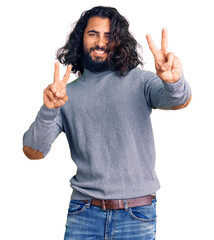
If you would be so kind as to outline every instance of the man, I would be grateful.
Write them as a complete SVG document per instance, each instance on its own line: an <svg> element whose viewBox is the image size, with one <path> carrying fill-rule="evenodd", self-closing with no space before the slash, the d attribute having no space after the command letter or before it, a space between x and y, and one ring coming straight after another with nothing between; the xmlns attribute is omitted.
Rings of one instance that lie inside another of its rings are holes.
<svg viewBox="0 0 214 240"><path fill-rule="evenodd" d="M181 62L175 55L167 50L167 33L165 28L162 33L161 51L157 49L150 35L147 35L147 41L155 59L156 74L136 68L142 62L136 50L138 44L128 30L129 25L126 19L118 13L117 9L105 7L96 7L83 13L69 37L64 47L58 50L57 57L60 62L69 66L61 82L59 78L59 64L55 62L54 82L44 90L44 104L40 110L34 122L24 136L24 153L31 159L40 159L46 156L59 133L65 132L71 151L71 157L77 165L77 173L70 180L73 191L68 211L68 216L66 225L65 240L74 239L136 239L146 240L155 239L156 225L156 193L160 186L155 171L155 150L150 116L152 108L171 109L179 109L187 106L191 98L190 87L183 77ZM80 75L76 81L67 84L71 71Z"/></svg>

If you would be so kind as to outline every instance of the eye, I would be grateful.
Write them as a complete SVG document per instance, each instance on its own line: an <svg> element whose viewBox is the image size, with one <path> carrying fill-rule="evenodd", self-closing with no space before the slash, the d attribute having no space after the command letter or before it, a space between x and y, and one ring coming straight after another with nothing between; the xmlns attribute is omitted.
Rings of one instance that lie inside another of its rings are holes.
<svg viewBox="0 0 214 240"><path fill-rule="evenodd" d="M111 39L111 35L106 35L106 39L110 40Z"/></svg>
<svg viewBox="0 0 214 240"><path fill-rule="evenodd" d="M94 37L97 35L94 33L90 33L89 36Z"/></svg>

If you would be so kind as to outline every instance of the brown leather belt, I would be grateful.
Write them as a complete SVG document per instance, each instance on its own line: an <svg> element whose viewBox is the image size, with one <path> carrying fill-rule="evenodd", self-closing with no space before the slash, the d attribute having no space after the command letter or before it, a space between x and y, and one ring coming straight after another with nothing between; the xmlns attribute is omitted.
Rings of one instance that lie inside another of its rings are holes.
<svg viewBox="0 0 214 240"><path fill-rule="evenodd" d="M97 206L102 208L104 210L112 210L125 209L125 207L124 200L106 200L92 199L91 201L91 205ZM133 207L141 206L150 205L152 204L152 199L156 198L154 197L156 196L149 195L148 196L138 197L140 198L128 199L126 200L128 208ZM84 202L88 202L88 200L84 200Z"/></svg>

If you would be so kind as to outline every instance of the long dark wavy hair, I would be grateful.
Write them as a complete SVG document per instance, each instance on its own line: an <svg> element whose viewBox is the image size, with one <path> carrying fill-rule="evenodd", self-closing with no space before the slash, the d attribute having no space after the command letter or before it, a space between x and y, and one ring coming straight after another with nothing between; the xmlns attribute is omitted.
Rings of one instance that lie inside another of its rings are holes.
<svg viewBox="0 0 214 240"><path fill-rule="evenodd" d="M122 76L128 73L132 69L139 65L143 65L142 57L137 51L138 48L142 48L135 39L129 31L129 23L115 8L109 7L98 6L91 9L82 13L80 19L76 22L73 30L70 34L64 46L57 50L56 55L59 62L65 65L72 64L72 72L78 74L79 76L83 74L84 69L81 63L82 52L83 46L83 35L88 23L88 20L92 17L97 16L103 18L109 18L111 23L110 29L111 33L111 38L109 42L108 46L115 46L109 50L108 59L110 69L115 71L118 76Z"/></svg>

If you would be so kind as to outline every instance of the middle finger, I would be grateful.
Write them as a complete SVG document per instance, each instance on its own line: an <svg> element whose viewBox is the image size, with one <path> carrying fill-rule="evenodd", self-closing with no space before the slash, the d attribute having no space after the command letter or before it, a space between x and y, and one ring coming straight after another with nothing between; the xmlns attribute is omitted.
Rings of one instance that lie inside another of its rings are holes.
<svg viewBox="0 0 214 240"><path fill-rule="evenodd" d="M167 54L168 44L167 33L167 29L162 29L162 35L161 46L161 50L166 54Z"/></svg>

